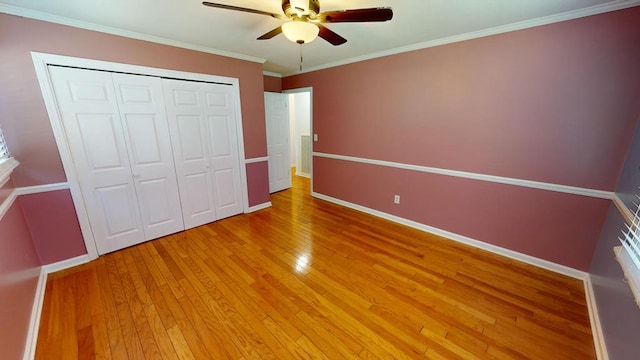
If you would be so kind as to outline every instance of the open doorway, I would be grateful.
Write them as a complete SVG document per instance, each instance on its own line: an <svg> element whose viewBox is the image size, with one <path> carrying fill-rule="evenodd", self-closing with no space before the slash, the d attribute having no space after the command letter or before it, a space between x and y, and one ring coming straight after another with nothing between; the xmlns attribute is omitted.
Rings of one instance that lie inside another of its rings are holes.
<svg viewBox="0 0 640 360"><path fill-rule="evenodd" d="M295 169L294 175L304 177L311 179L311 190L312 188L312 182L313 164L312 160L313 146L313 136L312 131L313 127L312 94L312 87L287 90L282 92L288 94L290 127L290 140L291 167Z"/></svg>

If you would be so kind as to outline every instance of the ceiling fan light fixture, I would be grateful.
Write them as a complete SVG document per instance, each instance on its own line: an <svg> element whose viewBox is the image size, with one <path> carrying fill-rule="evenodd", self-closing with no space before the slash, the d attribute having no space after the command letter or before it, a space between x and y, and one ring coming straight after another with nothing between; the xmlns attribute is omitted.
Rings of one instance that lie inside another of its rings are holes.
<svg viewBox="0 0 640 360"><path fill-rule="evenodd" d="M292 9L297 12L299 16L306 15L308 15L309 11L309 0L290 0L290 5Z"/></svg>
<svg viewBox="0 0 640 360"><path fill-rule="evenodd" d="M293 21L282 24L282 31L287 38L288 39L293 42L301 44L304 43L308 43L314 40L318 36L319 32L319 27L311 23L303 21Z"/></svg>

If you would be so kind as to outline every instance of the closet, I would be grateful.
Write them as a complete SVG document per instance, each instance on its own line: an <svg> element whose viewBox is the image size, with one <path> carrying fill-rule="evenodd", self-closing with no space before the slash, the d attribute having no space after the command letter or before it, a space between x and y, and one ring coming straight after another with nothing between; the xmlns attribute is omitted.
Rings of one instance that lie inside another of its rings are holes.
<svg viewBox="0 0 640 360"><path fill-rule="evenodd" d="M49 72L58 110L98 252L103 254L243 212L236 123L239 119L235 113L234 97L230 85L167 79L151 76L127 74L65 67L49 66Z"/></svg>

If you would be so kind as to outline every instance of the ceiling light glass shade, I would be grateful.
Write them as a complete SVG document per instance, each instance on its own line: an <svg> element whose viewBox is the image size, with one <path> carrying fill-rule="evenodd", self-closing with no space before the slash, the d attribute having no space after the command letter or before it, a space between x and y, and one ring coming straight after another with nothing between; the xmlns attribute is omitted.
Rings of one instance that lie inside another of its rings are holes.
<svg viewBox="0 0 640 360"><path fill-rule="evenodd" d="M282 30L284 34L287 38L293 42L300 43L308 43L312 41L317 37L319 32L319 28L315 25L311 23L302 21L293 21L282 24Z"/></svg>

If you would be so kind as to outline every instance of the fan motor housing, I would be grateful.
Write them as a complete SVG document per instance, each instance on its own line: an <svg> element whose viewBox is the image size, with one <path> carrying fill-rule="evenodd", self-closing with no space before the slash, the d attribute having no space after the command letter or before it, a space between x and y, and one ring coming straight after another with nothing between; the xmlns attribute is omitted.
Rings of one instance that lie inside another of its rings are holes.
<svg viewBox="0 0 640 360"><path fill-rule="evenodd" d="M294 19L295 18L303 18L314 19L320 12L320 5L319 0L307 0L301 1L305 4L309 3L306 9L302 8L296 8L292 6L290 0L282 0L282 7L283 11L287 17Z"/></svg>

